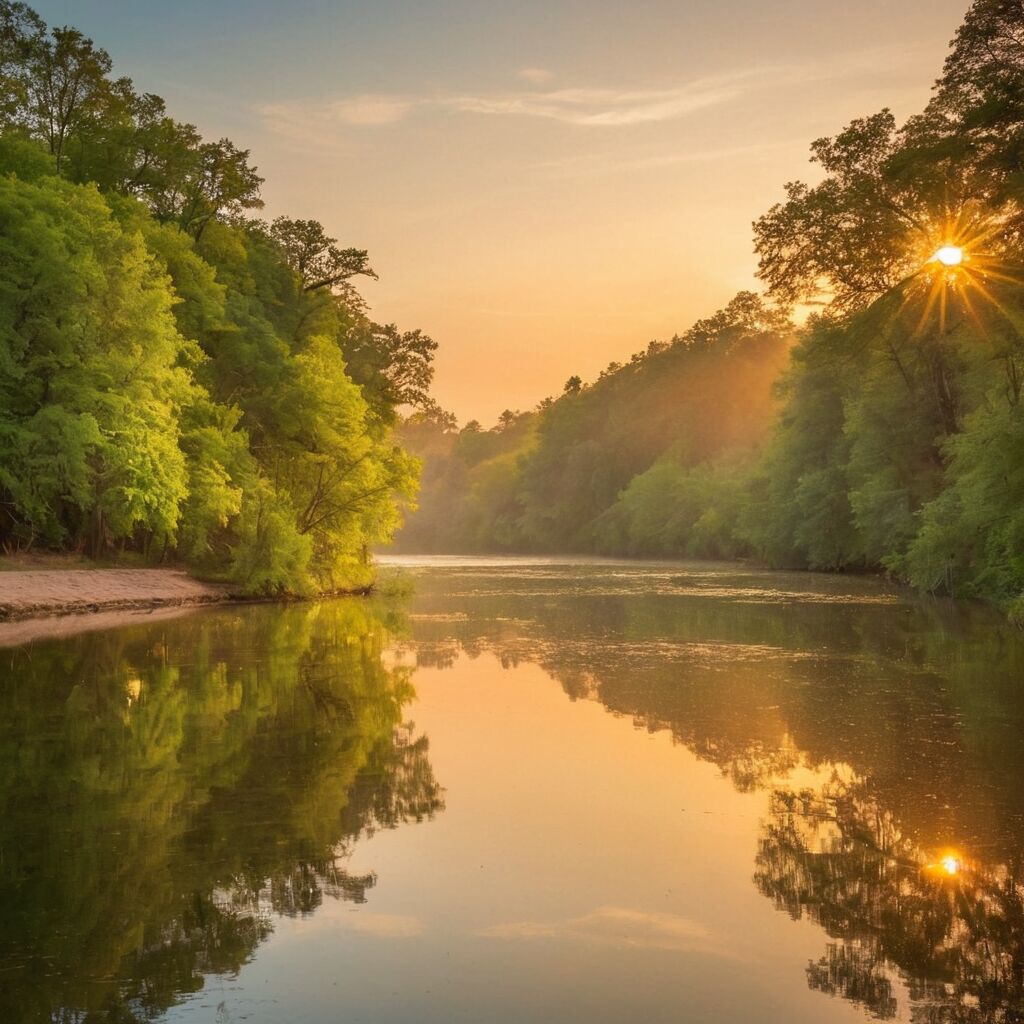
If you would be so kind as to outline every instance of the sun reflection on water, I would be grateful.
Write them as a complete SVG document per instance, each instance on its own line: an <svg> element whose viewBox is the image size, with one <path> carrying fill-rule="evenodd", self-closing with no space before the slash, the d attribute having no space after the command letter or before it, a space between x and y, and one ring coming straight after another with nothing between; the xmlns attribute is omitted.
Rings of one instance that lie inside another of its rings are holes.
<svg viewBox="0 0 1024 1024"><path fill-rule="evenodd" d="M945 873L950 876L955 876L961 871L961 861L954 855L950 854L943 857L940 862L940 866Z"/></svg>

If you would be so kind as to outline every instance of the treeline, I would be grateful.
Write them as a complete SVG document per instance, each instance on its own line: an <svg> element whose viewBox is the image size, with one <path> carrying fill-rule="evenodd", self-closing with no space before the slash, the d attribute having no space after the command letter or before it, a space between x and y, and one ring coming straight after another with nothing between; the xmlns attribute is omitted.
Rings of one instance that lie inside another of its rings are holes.
<svg viewBox="0 0 1024 1024"><path fill-rule="evenodd" d="M231 579L252 592L300 592L361 586L370 580L369 547L390 537L415 490L418 464L393 438L398 406L426 404L435 344L427 335L372 323L352 280L373 274L366 251L340 247L317 221L280 218L268 223L256 219L262 181L246 152L227 140L205 141L194 126L170 118L160 97L138 93L130 80L113 76L110 56L74 28L48 28L27 5L0 0L0 546L9 551L43 547L93 555L127 550L152 560L180 559L202 572Z"/></svg>
<svg viewBox="0 0 1024 1024"><path fill-rule="evenodd" d="M854 121L837 135L812 144L819 184L787 184L785 198L755 223L753 235L766 297L740 296L719 316L584 387L574 378L562 396L521 417L510 413L490 432L433 415L413 417L404 434L427 458L422 509L401 539L408 549L561 550L672 556L753 557L777 566L835 570L884 569L925 590L1013 602L1024 615L1024 337L1024 38L1021 0L976 0L965 18L926 109L900 126L888 110ZM774 424L765 432L765 382L778 367L788 331L779 313L802 303L816 309L796 334L778 384Z"/></svg>
<svg viewBox="0 0 1024 1024"><path fill-rule="evenodd" d="M571 377L558 400L547 399L532 413L505 412L496 428L486 431L473 421L457 432L451 418L430 410L405 421L401 436L425 460L420 507L397 541L406 550L594 551L639 554L685 552L694 529L716 552L724 531L705 514L698 500L683 501L682 490L703 488L708 468L753 450L768 432L772 417L772 384L784 365L793 329L787 320L750 293L741 293L721 312L666 343L653 342L624 366L613 364L590 387Z"/></svg>

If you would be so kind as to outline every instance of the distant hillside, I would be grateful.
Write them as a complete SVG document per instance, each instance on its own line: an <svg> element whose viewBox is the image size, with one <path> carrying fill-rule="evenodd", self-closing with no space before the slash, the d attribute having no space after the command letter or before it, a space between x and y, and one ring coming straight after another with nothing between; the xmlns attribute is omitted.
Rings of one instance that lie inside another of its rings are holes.
<svg viewBox="0 0 1024 1024"><path fill-rule="evenodd" d="M741 293L724 310L666 343L654 342L624 365L612 364L591 386L571 377L558 400L547 399L533 413L506 413L491 431L471 422L458 432L449 417L422 415L411 418L401 430L405 445L425 461L419 507L398 537L398 548L407 551L602 551L614 553L656 553L667 547L644 535L641 521L650 509L634 508L650 474L687 479L697 468L721 460L749 456L767 436L772 420L772 387L787 360L792 331L789 322L751 293Z"/></svg>

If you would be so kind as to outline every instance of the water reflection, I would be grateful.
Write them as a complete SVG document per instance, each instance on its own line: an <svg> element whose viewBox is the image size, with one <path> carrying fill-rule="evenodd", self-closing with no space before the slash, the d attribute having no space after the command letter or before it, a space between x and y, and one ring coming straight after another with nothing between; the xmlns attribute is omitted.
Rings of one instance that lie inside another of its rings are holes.
<svg viewBox="0 0 1024 1024"><path fill-rule="evenodd" d="M1019 853L1003 864L979 860L969 864L928 861L928 853L908 836L865 781L846 782L834 777L819 788L774 793L758 852L755 882L761 891L795 919L808 914L834 939L820 960L807 966L809 986L859 1002L880 1019L895 1017L898 1007L893 992L893 965L908 976L916 1019L931 1023L1017 1021L1024 1012L1024 921Z"/></svg>
<svg viewBox="0 0 1024 1024"><path fill-rule="evenodd" d="M170 621L0 652L0 1000L5 1021L124 1022L149 1020L204 984L204 975L236 973L273 930L275 916L309 915L326 899L364 902L376 876L348 872L345 864L360 835L431 816L442 808L442 795L428 760L427 740L403 724L405 707L413 696L408 668L386 667L381 653L399 625L392 614L364 601L289 608L253 608L201 613Z"/></svg>
<svg viewBox="0 0 1024 1024"><path fill-rule="evenodd" d="M1024 638L984 610L913 602L870 581L661 566L499 566L418 570L407 610L361 601L212 611L0 652L0 1020L123 1023L157 1018L218 975L240 974L230 1018L337 1020L339 982L351 1017L383 1021L705 1020L841 1021L867 1014L921 1024L1024 1021ZM429 828L370 833L429 818L443 807L431 756L451 789L450 808ZM170 1019L211 1020L215 1011L188 999ZM406 720L412 714L430 727L435 749ZM424 699L410 711L417 665Z"/></svg>
<svg viewBox="0 0 1024 1024"><path fill-rule="evenodd" d="M762 826L753 878L759 890L792 917L814 920L827 934L821 957L807 965L809 987L851 1000L878 1018L962 1024L1024 1021L1024 642L1017 632L983 609L913 602L870 581L822 579L819 600L810 599L807 578L728 571L535 566L509 571L434 567L416 572L415 653L421 665L449 666L459 654L493 653L507 666L536 661L575 699L592 699L650 731L666 730L701 758L711 762L741 791L768 790L771 802ZM580 934L593 920L521 923L520 933Z"/></svg>

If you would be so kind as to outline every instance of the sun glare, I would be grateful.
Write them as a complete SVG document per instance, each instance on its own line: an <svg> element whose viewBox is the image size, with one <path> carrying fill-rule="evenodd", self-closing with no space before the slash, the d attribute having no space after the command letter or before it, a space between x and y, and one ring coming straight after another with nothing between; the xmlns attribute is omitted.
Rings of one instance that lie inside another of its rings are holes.
<svg viewBox="0 0 1024 1024"><path fill-rule="evenodd" d="M925 226L920 246L909 258L921 261L911 277L917 280L917 286L906 291L905 303L919 303L920 313L915 335L922 336L936 327L943 333L953 330L967 319L984 335L993 310L1006 317L999 296L1001 283L1020 284L993 251L993 240L1001 228L1000 222L975 216L965 209L955 216L949 216ZM1001 248L997 240L994 247L997 251Z"/></svg>
<svg viewBox="0 0 1024 1024"><path fill-rule="evenodd" d="M940 865L943 871L949 876L953 876L959 873L961 866L959 858L953 855L947 855L940 860Z"/></svg>
<svg viewBox="0 0 1024 1024"><path fill-rule="evenodd" d="M964 252L962 248L958 246L950 244L946 244L939 248L935 254L933 259L950 268L959 266L964 261Z"/></svg>
<svg viewBox="0 0 1024 1024"><path fill-rule="evenodd" d="M925 865L925 870L935 875L942 876L952 879L961 875L964 869L964 863L959 853L952 851L944 854L936 860Z"/></svg>

